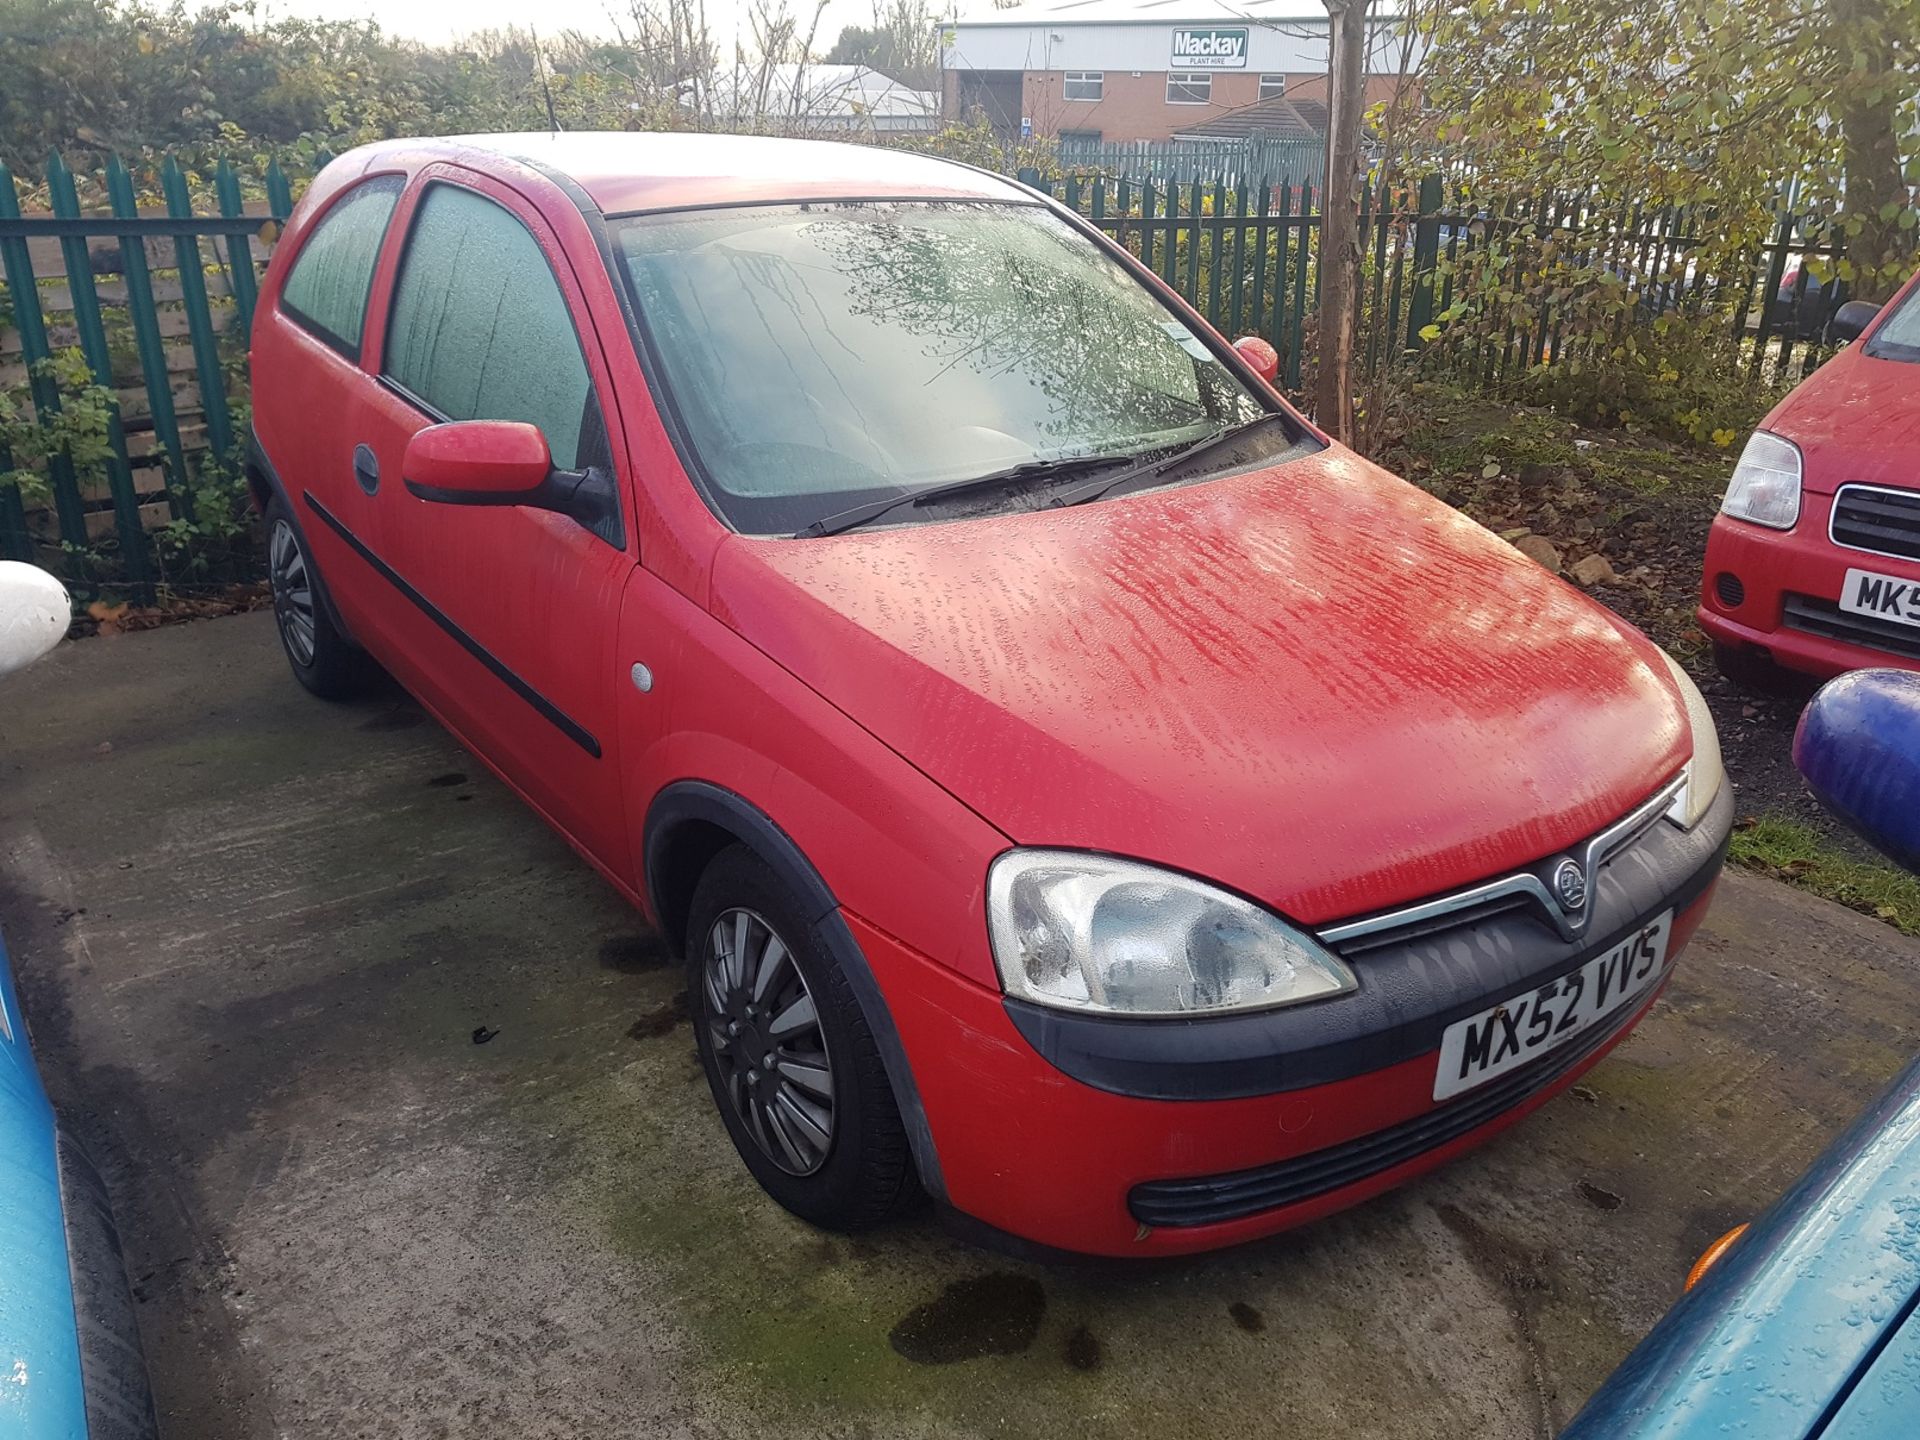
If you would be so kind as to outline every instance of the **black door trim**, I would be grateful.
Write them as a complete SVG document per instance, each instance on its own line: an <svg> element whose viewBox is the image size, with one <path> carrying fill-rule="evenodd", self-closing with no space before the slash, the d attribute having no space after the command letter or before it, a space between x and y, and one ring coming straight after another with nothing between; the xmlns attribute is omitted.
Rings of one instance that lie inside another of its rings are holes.
<svg viewBox="0 0 1920 1440"><path fill-rule="evenodd" d="M309 492L303 492L304 503L358 555L443 630L454 641L577 745L598 760L603 749L593 735L520 677L445 614L367 546Z"/></svg>

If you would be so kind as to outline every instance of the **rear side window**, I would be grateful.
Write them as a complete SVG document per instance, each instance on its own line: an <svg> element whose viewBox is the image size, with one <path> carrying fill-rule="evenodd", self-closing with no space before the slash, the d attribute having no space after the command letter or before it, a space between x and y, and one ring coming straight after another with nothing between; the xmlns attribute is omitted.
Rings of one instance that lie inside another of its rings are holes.
<svg viewBox="0 0 1920 1440"><path fill-rule="evenodd" d="M543 431L556 465L568 469L604 464L605 440L592 404L591 381L562 291L534 237L509 211L474 192L441 183L427 190L408 240L390 313L383 362L386 376L447 420L491 419L533 423Z"/></svg>
<svg viewBox="0 0 1920 1440"><path fill-rule="evenodd" d="M366 180L334 203L310 234L282 288L280 307L301 325L350 357L358 354L375 265L386 226L403 187L403 177L387 176Z"/></svg>

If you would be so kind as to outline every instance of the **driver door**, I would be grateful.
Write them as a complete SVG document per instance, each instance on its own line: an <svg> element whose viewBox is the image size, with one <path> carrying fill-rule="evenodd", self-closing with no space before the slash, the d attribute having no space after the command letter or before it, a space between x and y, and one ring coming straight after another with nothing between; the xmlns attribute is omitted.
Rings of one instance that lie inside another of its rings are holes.
<svg viewBox="0 0 1920 1440"><path fill-rule="evenodd" d="M533 205L501 182L448 166L434 166L415 184L390 296L380 310L378 352L369 358L382 390L359 441L373 453L383 550L369 559L390 581L392 630L405 682L604 868L631 882L631 864L617 775L618 623L620 595L634 566L629 508L596 530L549 510L436 503L410 494L402 469L407 440L430 423L483 419L521 421L540 427L558 468L607 468L626 463L624 445L609 434L608 375L597 336L569 260Z"/></svg>

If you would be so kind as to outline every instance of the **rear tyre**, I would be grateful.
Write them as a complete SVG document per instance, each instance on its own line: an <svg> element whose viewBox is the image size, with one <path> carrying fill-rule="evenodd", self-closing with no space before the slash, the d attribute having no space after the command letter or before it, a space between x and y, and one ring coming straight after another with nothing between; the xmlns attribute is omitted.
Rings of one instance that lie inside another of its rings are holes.
<svg viewBox="0 0 1920 1440"><path fill-rule="evenodd" d="M265 508L268 568L275 616L283 649L296 678L309 692L326 699L348 699L363 692L375 671L371 659L339 633L324 602L319 574L285 499L276 493Z"/></svg>
<svg viewBox="0 0 1920 1440"><path fill-rule="evenodd" d="M1713 646L1713 660L1720 674L1738 688L1764 696L1777 696L1788 694L1805 683L1766 656L1747 648L1715 642Z"/></svg>
<svg viewBox="0 0 1920 1440"><path fill-rule="evenodd" d="M917 1190L907 1139L875 1041L843 970L816 935L798 898L755 853L738 844L718 854L703 874L691 902L688 933L689 999L699 1056L728 1133L755 1180L784 1208L816 1226L845 1233L870 1228L892 1216Z"/></svg>

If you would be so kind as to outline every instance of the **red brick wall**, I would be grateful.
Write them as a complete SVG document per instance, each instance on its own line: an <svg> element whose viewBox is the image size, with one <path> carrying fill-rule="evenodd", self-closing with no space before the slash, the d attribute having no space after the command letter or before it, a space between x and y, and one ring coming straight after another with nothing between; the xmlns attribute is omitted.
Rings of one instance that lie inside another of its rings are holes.
<svg viewBox="0 0 1920 1440"><path fill-rule="evenodd" d="M1066 101L1063 97L1063 72L1027 72L1024 82L1025 114L1032 118L1037 135L1056 135L1061 129L1099 131L1104 142L1168 139L1177 128L1199 123L1226 110L1253 103L1257 99L1259 75L1246 72L1214 72L1211 105L1166 104L1167 72L1104 72L1103 99L1097 102Z"/></svg>

